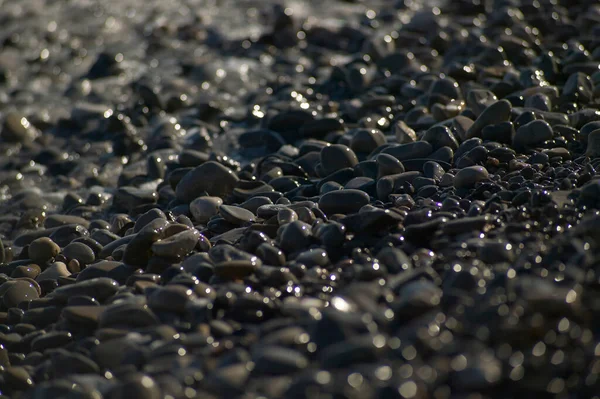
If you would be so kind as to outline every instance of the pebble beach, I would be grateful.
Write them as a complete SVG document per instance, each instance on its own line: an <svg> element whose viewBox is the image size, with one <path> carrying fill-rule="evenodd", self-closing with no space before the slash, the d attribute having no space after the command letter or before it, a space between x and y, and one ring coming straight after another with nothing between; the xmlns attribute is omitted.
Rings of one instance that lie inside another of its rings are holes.
<svg viewBox="0 0 600 399"><path fill-rule="evenodd" d="M510 399L515 398L600 399L600 3L592 0L168 0L164 1L0 0L0 399Z"/></svg>

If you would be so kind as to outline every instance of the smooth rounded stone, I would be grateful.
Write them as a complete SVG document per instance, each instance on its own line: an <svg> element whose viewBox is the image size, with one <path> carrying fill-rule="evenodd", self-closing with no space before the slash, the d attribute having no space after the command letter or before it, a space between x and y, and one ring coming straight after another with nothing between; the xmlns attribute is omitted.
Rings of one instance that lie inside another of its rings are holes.
<svg viewBox="0 0 600 399"><path fill-rule="evenodd" d="M383 153L376 156L376 162L378 167L378 171L377 178L380 178L384 176L402 173L405 172L404 164L393 156L388 154Z"/></svg>
<svg viewBox="0 0 600 399"><path fill-rule="evenodd" d="M46 217L44 221L44 227L49 228L59 227L65 225L76 224L81 225L88 229L90 222L84 218L78 216L70 215L53 214Z"/></svg>
<svg viewBox="0 0 600 399"><path fill-rule="evenodd" d="M468 91L466 98L466 102L467 106L471 109L476 116L478 116L489 106L494 103L498 100L495 94L489 90L477 89L473 89Z"/></svg>
<svg viewBox="0 0 600 399"><path fill-rule="evenodd" d="M158 193L153 188L143 188L128 186L123 187L119 187L113 196L113 200L112 203L114 208L121 210L126 210L127 212L131 212L136 208L143 205L154 204L158 201Z"/></svg>
<svg viewBox="0 0 600 399"><path fill-rule="evenodd" d="M437 182L439 182L445 173L445 171L440 164L434 161L429 161L424 164L423 169L423 173L426 178L430 178Z"/></svg>
<svg viewBox="0 0 600 399"><path fill-rule="evenodd" d="M600 157L600 128L591 132L588 136L588 142L586 152L586 156L593 158Z"/></svg>
<svg viewBox="0 0 600 399"><path fill-rule="evenodd" d="M276 204L266 204L261 206L257 209L257 210L256 214L261 218L266 219L266 220L273 217L276 217L278 213L282 210L284 210L288 209L288 205Z"/></svg>
<svg viewBox="0 0 600 399"><path fill-rule="evenodd" d="M306 369L309 365L309 359L304 355L298 351L284 347L272 346L263 346L253 351L252 355L252 359L255 365L253 372L261 374L280 375L294 373Z"/></svg>
<svg viewBox="0 0 600 399"><path fill-rule="evenodd" d="M600 120L595 120L597 121L593 121L589 122L582 126L577 135L577 131L573 132L579 137L579 141L583 143L587 143L589 135L594 131L600 129ZM561 129L559 130L563 130L565 129Z"/></svg>
<svg viewBox="0 0 600 399"><path fill-rule="evenodd" d="M214 161L209 161L188 172L177 184L175 192L178 200L188 203L206 193L210 196L224 197L232 192L239 180L236 174L230 169L223 165Z"/></svg>
<svg viewBox="0 0 600 399"><path fill-rule="evenodd" d="M489 174L486 168L481 166L471 166L462 169L455 175L453 181L454 187L459 188L471 188L478 182L489 179Z"/></svg>
<svg viewBox="0 0 600 399"><path fill-rule="evenodd" d="M71 297L85 295L96 299L101 303L108 298L115 294L118 290L119 286L118 282L110 278L104 277L99 277L82 281L78 281L73 284L66 285L59 287L49 294L51 298L55 298L60 301L66 301Z"/></svg>
<svg viewBox="0 0 600 399"><path fill-rule="evenodd" d="M425 158L433 152L433 148L431 144L425 141L419 141L415 142L397 145L388 147L381 152L390 155L401 161L418 158Z"/></svg>
<svg viewBox="0 0 600 399"><path fill-rule="evenodd" d="M214 266L214 274L221 279L232 280L242 279L255 273L261 265L260 261L254 260L231 260L218 263Z"/></svg>
<svg viewBox="0 0 600 399"><path fill-rule="evenodd" d="M34 384L33 380L30 374L25 367L15 366L10 366L3 370L2 374L5 386L11 390L16 391L23 391L31 388Z"/></svg>
<svg viewBox="0 0 600 399"><path fill-rule="evenodd" d="M398 248L390 247L385 247L377 253L377 259L387 268L390 273L399 273L407 270L412 269L413 265L411 260L405 252Z"/></svg>
<svg viewBox="0 0 600 399"><path fill-rule="evenodd" d="M218 213L219 207L223 204L223 200L221 198L212 196L208 196L204 197L199 197L190 202L189 206L191 215L196 222L205 224L215 215Z"/></svg>
<svg viewBox="0 0 600 399"><path fill-rule="evenodd" d="M284 210L280 210L277 214L277 221L280 226L283 225L293 222L299 219L298 215L294 210L290 209L282 209Z"/></svg>
<svg viewBox="0 0 600 399"><path fill-rule="evenodd" d="M378 147L386 143L386 138L384 134L378 129L359 129L355 131L351 131L347 134L353 135L350 144L350 148L354 151L358 153L370 153Z"/></svg>
<svg viewBox="0 0 600 399"><path fill-rule="evenodd" d="M364 189L368 189L368 187L373 186L375 182L375 179L368 177L363 176L359 176L354 178L346 183L343 188L347 190L350 189L356 189L360 190L364 188Z"/></svg>
<svg viewBox="0 0 600 399"><path fill-rule="evenodd" d="M438 149L427 157L430 160L435 161L441 164L446 164L448 165L452 163L454 158L454 152L449 146L445 146ZM408 161L405 161L405 166L408 170Z"/></svg>
<svg viewBox="0 0 600 399"><path fill-rule="evenodd" d="M120 236L107 230L102 229L98 229L91 232L90 238L98 242L100 245L105 246L121 238ZM100 251L98 254L102 253Z"/></svg>
<svg viewBox="0 0 600 399"><path fill-rule="evenodd" d="M90 236L88 230L84 227L80 225L65 225L56 228L49 237L52 240L60 247L65 247L74 240L78 238Z"/></svg>
<svg viewBox="0 0 600 399"><path fill-rule="evenodd" d="M60 252L60 247L53 241L47 237L41 237L34 240L29 244L29 248L28 253L30 258L39 265L42 266L46 264L50 260L56 257Z"/></svg>
<svg viewBox="0 0 600 399"><path fill-rule="evenodd" d="M180 313L185 313L187 303L197 297L196 296L193 291L193 290L185 286L177 284L173 284L157 289L150 294L148 298L148 306L155 311L162 311Z"/></svg>
<svg viewBox="0 0 600 399"><path fill-rule="evenodd" d="M505 144L509 144L513 143L514 138L515 134L514 124L510 121L506 121L495 125L488 125L482 129L482 136L483 140L497 142Z"/></svg>
<svg viewBox="0 0 600 399"><path fill-rule="evenodd" d="M256 218L254 214L248 210L237 206L227 205L221 205L219 208L219 214L227 221L233 224L238 225L243 225L249 223L254 222Z"/></svg>
<svg viewBox="0 0 600 399"><path fill-rule="evenodd" d="M64 346L73 341L73 336L67 331L52 331L44 334L34 339L31 343L31 351L43 352L48 349L52 349Z"/></svg>
<svg viewBox="0 0 600 399"><path fill-rule="evenodd" d="M67 306L99 306L99 302L95 299L89 296L83 295L85 296L75 296L70 298L67 302Z"/></svg>
<svg viewBox="0 0 600 399"><path fill-rule="evenodd" d="M154 207L138 217L136 221L133 230L134 234L135 233L139 232L142 228L152 221L158 218L167 220L167 218L163 211Z"/></svg>
<svg viewBox="0 0 600 399"><path fill-rule="evenodd" d="M240 204L240 208L241 207L248 210L254 214L256 215L258 211L258 207L259 208L264 205L271 205L274 203L273 202L270 198L262 196L257 196L249 199Z"/></svg>
<svg viewBox="0 0 600 399"><path fill-rule="evenodd" d="M452 119L452 129L456 136L462 141L466 140L467 137L467 133L471 127L474 123L473 120L463 115L458 115Z"/></svg>
<svg viewBox="0 0 600 399"><path fill-rule="evenodd" d="M416 280L408 283L402 286L398 296L391 305L391 307L397 316L403 318L399 320L411 319L439 306L444 292L432 282L427 280Z"/></svg>
<svg viewBox="0 0 600 399"><path fill-rule="evenodd" d="M322 195L331 192L338 191L343 189L343 186L339 183L332 181L328 181L324 183L323 183L320 188L318 193Z"/></svg>
<svg viewBox="0 0 600 399"><path fill-rule="evenodd" d="M545 121L541 120L534 120L518 128L514 137L513 144L516 150L520 150L540 144L547 140L551 140L553 137L552 127Z"/></svg>
<svg viewBox="0 0 600 399"><path fill-rule="evenodd" d="M67 266L64 262L54 262L48 266L44 271L37 276L35 280L38 282L49 280L57 280L62 277L67 277L72 275Z"/></svg>
<svg viewBox="0 0 600 399"><path fill-rule="evenodd" d="M335 144L323 148L320 153L320 163L323 173L323 177L331 174L341 169L354 167L359 161L354 151L345 145Z"/></svg>
<svg viewBox="0 0 600 399"><path fill-rule="evenodd" d="M68 306L62 309L62 317L71 323L75 325L86 327L90 327L94 328L97 327L99 318L104 311L105 307L93 305L94 306Z"/></svg>
<svg viewBox="0 0 600 399"><path fill-rule="evenodd" d="M32 265L26 265L16 267L14 271L11 273L11 277L15 278L24 277L34 279L41 273L41 269L38 265L34 264L30 264Z"/></svg>
<svg viewBox="0 0 600 399"><path fill-rule="evenodd" d="M111 389L107 393L107 397L113 399L159 399L163 398L162 390L155 380L149 376L138 373L130 373L124 380L120 381Z"/></svg>
<svg viewBox="0 0 600 399"><path fill-rule="evenodd" d="M310 245L312 236L312 230L310 225L300 221L295 221L281 227L278 233L278 237L279 247L286 252L291 253L306 248Z"/></svg>
<svg viewBox="0 0 600 399"><path fill-rule="evenodd" d="M468 233L472 233L477 234L482 231L484 231L492 226L493 226L493 220L488 214L483 216L475 216L465 217L454 220L449 221L443 225L442 231L448 235L458 235Z"/></svg>
<svg viewBox="0 0 600 399"><path fill-rule="evenodd" d="M21 302L36 299L40 297L40 293L33 283L26 280L12 280L0 285L0 292L4 306L9 309L15 307Z"/></svg>
<svg viewBox="0 0 600 399"><path fill-rule="evenodd" d="M329 192L323 195L319 200L319 208L326 214L334 214L338 213L343 214L348 214L358 212L362 206L369 204L370 198L368 194L363 191L354 189L346 189L342 190L338 190Z"/></svg>
<svg viewBox="0 0 600 399"><path fill-rule="evenodd" d="M142 267L146 265L149 259L151 252L151 246L156 242L165 237L164 231L169 225L169 221L162 219L155 219L149 223L128 242L126 246L121 260L125 263L129 265Z"/></svg>
<svg viewBox="0 0 600 399"><path fill-rule="evenodd" d="M61 308L57 306L44 306L46 307L32 308L28 309L24 314L21 322L25 324L30 324L36 326L38 329L43 328L49 325L57 322L60 316Z"/></svg>
<svg viewBox="0 0 600 399"><path fill-rule="evenodd" d="M427 130L421 139L431 144L434 150L438 149L445 146L450 148L455 151L459 146L458 142L449 128L445 126L441 125L436 125Z"/></svg>
<svg viewBox="0 0 600 399"><path fill-rule="evenodd" d="M282 266L286 263L286 258L284 254L280 249L273 245L266 243L262 243L257 247L256 251L256 255L261 259L264 264L275 266Z"/></svg>
<svg viewBox="0 0 600 399"><path fill-rule="evenodd" d="M417 171L411 171L398 174L385 176L379 179L376 187L377 197L382 201L388 201L389 195L404 187L405 184L412 184L413 180L421 175L421 173Z"/></svg>
<svg viewBox="0 0 600 399"><path fill-rule="evenodd" d="M30 122L24 115L18 112L8 112L5 116L0 132L0 136L4 142L11 143L16 143L27 144L31 143L34 139L40 135L39 130L33 125Z"/></svg>
<svg viewBox="0 0 600 399"><path fill-rule="evenodd" d="M167 238L154 242L151 247L152 253L155 255L170 258L179 258L184 256L191 252L195 247L201 235L199 231L195 229L186 229Z"/></svg>
<svg viewBox="0 0 600 399"><path fill-rule="evenodd" d="M88 246L80 242L72 242L64 248L62 252L65 257L69 260L73 259L78 260L80 264L85 265L93 263L95 260L95 254L93 250Z"/></svg>
<svg viewBox="0 0 600 399"><path fill-rule="evenodd" d="M466 133L466 138L480 137L483 128L489 125L493 125L510 120L512 107L510 102L504 99L496 102L488 106L477 118L473 124Z"/></svg>
<svg viewBox="0 0 600 399"><path fill-rule="evenodd" d="M392 126L392 132L396 139L399 144L404 144L417 141L417 136L414 130L408 126L405 122L401 120L396 120Z"/></svg>
<svg viewBox="0 0 600 399"><path fill-rule="evenodd" d="M320 248L315 248L305 251L301 252L294 260L299 263L304 264L308 267L319 266L323 267L329 264L330 260L325 250Z"/></svg>

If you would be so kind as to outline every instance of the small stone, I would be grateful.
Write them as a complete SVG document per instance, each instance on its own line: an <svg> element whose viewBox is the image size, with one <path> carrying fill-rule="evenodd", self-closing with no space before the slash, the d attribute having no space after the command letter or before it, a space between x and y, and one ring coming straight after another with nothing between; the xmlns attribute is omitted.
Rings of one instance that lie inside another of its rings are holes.
<svg viewBox="0 0 600 399"><path fill-rule="evenodd" d="M63 249L63 255L69 260L77 260L80 264L85 265L93 263L95 260L95 255L93 250L88 246L80 242L72 242Z"/></svg>
<svg viewBox="0 0 600 399"><path fill-rule="evenodd" d="M186 229L165 239L159 240L153 243L151 247L153 253L158 256L178 258L184 256L192 251L195 247L201 235L199 231L195 229Z"/></svg>
<svg viewBox="0 0 600 399"><path fill-rule="evenodd" d="M189 204L190 212L192 216L196 222L206 224L210 219L210 218L217 214L220 206L223 204L223 200L221 198L212 196L208 196L204 197L200 197L195 199Z"/></svg>
<svg viewBox="0 0 600 399"><path fill-rule="evenodd" d="M254 214L248 210L240 207L229 205L221 205L219 208L219 214L227 221L233 224L238 225L243 225L247 223L254 222L256 218Z"/></svg>
<svg viewBox="0 0 600 399"><path fill-rule="evenodd" d="M323 171L323 176L329 175L341 169L354 167L358 162L356 155L349 147L339 144L335 144L330 146L325 147L321 150L320 157L321 167Z"/></svg>
<svg viewBox="0 0 600 399"><path fill-rule="evenodd" d="M488 106L475 121L473 125L469 129L466 134L466 138L480 137L482 129L489 125L497 124L503 122L508 121L510 118L512 107L510 102L504 99L503 99Z"/></svg>
<svg viewBox="0 0 600 399"><path fill-rule="evenodd" d="M453 183L456 188L470 188L474 186L477 182L488 179L489 177L488 171L484 167L480 166L471 166L462 169L456 174L454 178Z"/></svg>
<svg viewBox="0 0 600 399"><path fill-rule="evenodd" d="M238 279L242 279L254 273L260 267L260 263L255 260L231 260L215 264L214 271L215 275L223 279L232 280Z"/></svg>
<svg viewBox="0 0 600 399"><path fill-rule="evenodd" d="M232 192L239 179L233 171L225 166L213 161L208 161L188 172L177 185L175 190L177 198L181 201L188 203L206 192L211 196L223 197Z"/></svg>
<svg viewBox="0 0 600 399"><path fill-rule="evenodd" d="M326 214L333 214L337 213L344 214L355 213L362 207L370 202L369 195L363 191L355 189L343 189L329 192L320 197L319 204L319 208Z"/></svg>
<svg viewBox="0 0 600 399"><path fill-rule="evenodd" d="M42 273L37 276L36 281L40 282L48 280L57 280L62 277L67 277L72 275L67 266L64 262L54 262L48 266Z"/></svg>
<svg viewBox="0 0 600 399"><path fill-rule="evenodd" d="M551 140L553 137L553 132L551 126L546 121L540 120L534 120L518 128L514 137L513 144L516 150L521 150L538 145L547 140Z"/></svg>
<svg viewBox="0 0 600 399"><path fill-rule="evenodd" d="M384 176L402 173L406 171L401 161L389 154L382 153L377 155L376 161L378 168L378 173L377 178L380 178Z"/></svg>
<svg viewBox="0 0 600 399"><path fill-rule="evenodd" d="M42 266L46 264L50 260L56 257L60 252L60 247L49 238L47 237L42 237L37 239L33 240L29 246L29 256L33 261Z"/></svg>
<svg viewBox="0 0 600 399"><path fill-rule="evenodd" d="M593 158L600 157L600 128L591 132L588 136L588 141L586 153L587 156Z"/></svg>
<svg viewBox="0 0 600 399"><path fill-rule="evenodd" d="M0 291L5 308L11 308L15 307L20 303L24 301L37 299L40 295L40 293L33 283L26 280L12 280L0 285Z"/></svg>

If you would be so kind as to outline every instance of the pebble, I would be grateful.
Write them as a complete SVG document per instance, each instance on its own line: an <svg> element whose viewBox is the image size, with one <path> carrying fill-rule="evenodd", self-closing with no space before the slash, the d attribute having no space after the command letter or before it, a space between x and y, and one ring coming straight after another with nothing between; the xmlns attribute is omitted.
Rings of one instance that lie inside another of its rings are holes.
<svg viewBox="0 0 600 399"><path fill-rule="evenodd" d="M0 294L4 306L8 309L18 306L22 301L31 301L40 297L39 287L36 287L33 283L26 280L11 280L0 285Z"/></svg>
<svg viewBox="0 0 600 399"><path fill-rule="evenodd" d="M514 137L513 142L515 149L525 149L534 146L539 145L545 141L553 139L553 132L551 126L546 121L540 120L534 120L518 128Z"/></svg>
<svg viewBox="0 0 600 399"><path fill-rule="evenodd" d="M358 159L353 150L344 145L338 144L334 144L323 148L320 153L320 163L322 170L322 176L324 177L344 168L353 167L358 163Z"/></svg>
<svg viewBox="0 0 600 399"><path fill-rule="evenodd" d="M151 247L152 253L158 256L177 258L182 257L191 252L196 246L201 236L200 232L195 229L186 229L167 238L154 242Z"/></svg>
<svg viewBox="0 0 600 399"><path fill-rule="evenodd" d="M228 205L221 205L219 208L219 214L227 221L233 224L237 225L241 225L252 222L256 219L254 215L251 211L240 207Z"/></svg>
<svg viewBox="0 0 600 399"><path fill-rule="evenodd" d="M53 241L47 237L43 237L33 240L29 246L28 253L30 258L39 265L42 266L46 264L50 260L56 257L60 252L60 247Z"/></svg>
<svg viewBox="0 0 600 399"><path fill-rule="evenodd" d="M590 157L599 157L600 155L600 129L598 129L593 131L588 135L586 155Z"/></svg>
<svg viewBox="0 0 600 399"><path fill-rule="evenodd" d="M489 178L489 174L485 167L479 166L470 166L460 170L455 176L453 180L454 187L459 188L470 188L474 186L477 182L483 181Z"/></svg>
<svg viewBox="0 0 600 399"><path fill-rule="evenodd" d="M205 11L184 0L104 3L4 2L0 14L4 27L0 64L0 388L1 397L164 398L414 398L595 397L597 389L598 326L596 322L600 194L598 147L600 78L598 40L600 11L594 2L455 1L332 2L239 2L225 0Z"/></svg>
<svg viewBox="0 0 600 399"><path fill-rule="evenodd" d="M178 183L175 190L177 198L181 201L189 203L204 193L206 193L210 196L222 197L232 192L236 184L239 180L234 171L214 161L209 161L187 172Z"/></svg>
<svg viewBox="0 0 600 399"><path fill-rule="evenodd" d="M343 190L338 190L329 192L320 197L319 204L319 208L326 214L332 214L337 213L346 214L358 212L360 208L369 203L370 201L368 194L363 191L355 189L345 189Z"/></svg>
<svg viewBox="0 0 600 399"><path fill-rule="evenodd" d="M199 223L207 223L212 217L218 213L219 207L223 204L223 200L218 197L213 197L207 196L205 197L199 197L191 201L189 205L190 212L194 220Z"/></svg>
<svg viewBox="0 0 600 399"><path fill-rule="evenodd" d="M77 260L80 264L84 264L84 265L93 263L95 260L95 254L93 250L88 246L80 242L72 242L64 248L62 252L65 257L70 260L73 259Z"/></svg>
<svg viewBox="0 0 600 399"><path fill-rule="evenodd" d="M510 102L504 99L489 105L485 109L477 118L472 125L467 131L465 137L466 138L480 137L483 128L487 126L501 123L509 120L512 108Z"/></svg>

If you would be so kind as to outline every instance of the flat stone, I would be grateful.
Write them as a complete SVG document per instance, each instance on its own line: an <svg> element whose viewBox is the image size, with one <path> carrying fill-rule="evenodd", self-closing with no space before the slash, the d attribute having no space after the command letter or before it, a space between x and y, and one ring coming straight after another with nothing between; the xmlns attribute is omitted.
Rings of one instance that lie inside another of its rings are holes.
<svg viewBox="0 0 600 399"><path fill-rule="evenodd" d="M250 211L246 209L240 207L229 205L221 205L219 208L219 214L227 221L233 224L238 225L242 225L247 223L254 222L256 218L254 214Z"/></svg>
<svg viewBox="0 0 600 399"><path fill-rule="evenodd" d="M201 235L199 231L195 229L187 229L171 236L165 239L160 240L153 243L151 248L153 253L158 256L178 258L186 255L194 249Z"/></svg>

